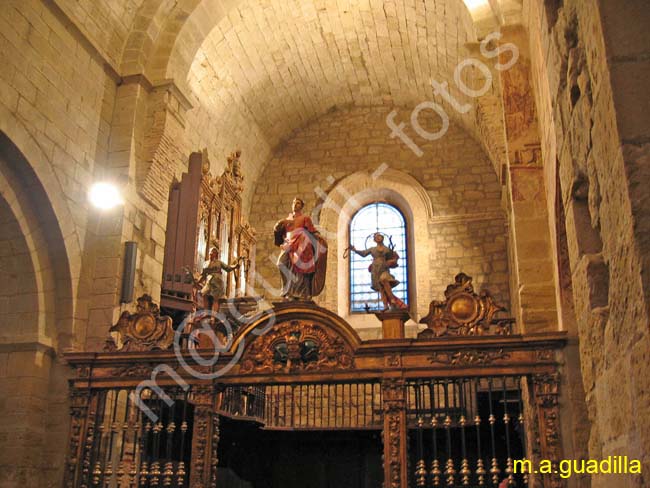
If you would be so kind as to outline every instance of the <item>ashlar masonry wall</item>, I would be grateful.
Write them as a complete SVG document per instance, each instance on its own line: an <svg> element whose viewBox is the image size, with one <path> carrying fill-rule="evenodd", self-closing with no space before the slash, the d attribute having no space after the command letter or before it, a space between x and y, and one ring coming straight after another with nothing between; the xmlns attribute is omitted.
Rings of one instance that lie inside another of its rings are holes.
<svg viewBox="0 0 650 488"><path fill-rule="evenodd" d="M423 187L432 206L432 215L425 221L417 221L410 223L419 229L426 228L425 244L413 250L411 266L417 267L417 303L415 307L419 315L426 314L431 300L444 298L443 291L458 272L463 271L474 277L475 289L487 288L499 303L509 304L505 217L500 205L501 189L492 165L477 143L462 130L452 124L448 132L438 141L428 142L411 132L407 132L420 146L424 154L420 158L397 138L392 138L385 119L393 107L358 107L336 110L324 115L297 132L280 147L266 166L254 191L250 223L258 230L257 273L273 287L279 287L279 276L275 263L279 248L273 247L272 230L274 223L289 214L292 200L297 195L305 200L307 213L322 201L322 192L331 192L336 183L359 171L371 173L382 165L412 177L416 185ZM341 259L343 250L333 246L330 238L329 268L325 292L316 301L336 311L342 298L337 288L337 267L330 264ZM420 122L432 132L436 121L425 111L420 114ZM412 110L398 107L396 121L408 119ZM374 317L364 319L363 326L375 326ZM408 201L408 205L419 206L422 202ZM430 291L423 294L421 287Z"/></svg>

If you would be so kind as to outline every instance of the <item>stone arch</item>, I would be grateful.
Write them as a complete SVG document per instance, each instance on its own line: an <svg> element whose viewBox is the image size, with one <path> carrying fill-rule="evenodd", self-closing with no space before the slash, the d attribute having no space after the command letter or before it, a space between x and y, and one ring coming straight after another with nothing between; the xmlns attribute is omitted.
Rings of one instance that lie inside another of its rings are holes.
<svg viewBox="0 0 650 488"><path fill-rule="evenodd" d="M68 367L57 359L57 353L78 343L79 338L74 336L73 319L74 289L66 246L75 247L75 233L67 242L60 226L72 222L63 203L53 204L44 183L56 184L44 156L29 136L22 138L23 146L36 156L34 166L5 132L0 132L0 220L3 230L0 240L0 269L3 275L0 286L0 356L7 367L0 379L0 389L3 393L0 415L5 420L0 433L0 450L3 454L0 464L0 485L7 480L23 479L28 486L39 486L60 476L65 452L60 447L67 437L68 423L64 421L68 407L67 390ZM25 135L16 123L12 134Z"/></svg>
<svg viewBox="0 0 650 488"><path fill-rule="evenodd" d="M26 285L29 280L33 288L18 288L14 303L8 303L9 307L15 306L31 320L31 332L24 331L27 322L20 321L22 330L4 338L9 342L32 342L55 348L70 347L73 341L73 286L65 240L59 222L65 222L56 212L49 196L34 168L20 150L3 131L0 135L0 192L5 216L16 233L14 242L21 245L18 249L23 269L13 268L18 275L18 281Z"/></svg>
<svg viewBox="0 0 650 488"><path fill-rule="evenodd" d="M185 0L187 1L174 3L164 21L154 47L150 50L151 54L145 67L145 73L153 80L159 80L172 78L183 85L195 55L200 46L220 20L224 18L232 7L237 4L240 0Z"/></svg>
<svg viewBox="0 0 650 488"><path fill-rule="evenodd" d="M126 76L144 73L148 61L151 57L164 27L166 17L170 15L177 3L172 0L144 0L137 10L131 30L126 40L120 64L120 75Z"/></svg>
<svg viewBox="0 0 650 488"><path fill-rule="evenodd" d="M321 300L325 302L327 307L337 310L339 315L356 327L367 321L349 312L349 273L347 267L347 261L340 258L349 241L349 224L352 217L360 208L375 201L383 201L395 205L403 214L406 220L407 228L409 271L409 296L412 312L425 313L431 293L429 282L424 273L429 266L421 266L429 260L426 251L428 247L428 224L434 216L434 212L431 200L426 191L416 179L404 172L383 166L373 172L358 171L341 180L327 193L327 197L316 210L315 221L330 244L328 263L326 294ZM417 270L419 263L421 270Z"/></svg>

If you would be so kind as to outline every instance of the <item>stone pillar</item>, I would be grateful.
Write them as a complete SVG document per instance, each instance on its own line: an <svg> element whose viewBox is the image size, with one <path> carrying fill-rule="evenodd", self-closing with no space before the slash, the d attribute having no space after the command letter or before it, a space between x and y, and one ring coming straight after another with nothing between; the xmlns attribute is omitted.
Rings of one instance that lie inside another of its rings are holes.
<svg viewBox="0 0 650 488"><path fill-rule="evenodd" d="M409 312L402 310L389 310L387 311L374 313L375 315L382 323L382 339L403 339L405 336L405 322L411 318Z"/></svg>
<svg viewBox="0 0 650 488"><path fill-rule="evenodd" d="M384 415L383 425L384 463L384 488L408 488L408 461L407 457L408 441L408 434L406 416L405 384L403 380L396 378L394 379L387 379L382 382L383 411Z"/></svg>
<svg viewBox="0 0 650 488"><path fill-rule="evenodd" d="M509 69L502 71L500 76L502 88L508 159L508 167L505 173L507 186L506 201L510 218L510 236L511 290L513 306L521 332L533 332L557 329L557 311L554 281L554 271L540 139L536 107L532 87L530 58L526 34L521 26L503 27L501 42L516 44L519 54L517 60ZM513 56L508 50L499 61L504 64L510 62Z"/></svg>
<svg viewBox="0 0 650 488"><path fill-rule="evenodd" d="M0 348L0 412L0 474L0 486L18 486L13 483L22 480L19 484L23 486L44 486L49 467L42 454L47 446L47 413L50 407L50 397L49 389L51 369L54 353L52 349L37 343L31 344L25 344Z"/></svg>
<svg viewBox="0 0 650 488"><path fill-rule="evenodd" d="M119 313L119 292L122 278L123 242L134 241L139 245L136 265L135 296L147 293L159 300L163 264L169 190L174 177L182 174L186 167L187 157L182 155L184 136L184 115L191 105L172 81L154 84L141 74L124 78L118 88L111 126L107 167L97 166L95 178L99 180L111 180L120 184L125 202L123 207L113 209L109 212L95 213L89 225L88 263L90 270L88 288L89 329L86 344L88 350L98 349L104 341L108 325L115 322Z"/></svg>

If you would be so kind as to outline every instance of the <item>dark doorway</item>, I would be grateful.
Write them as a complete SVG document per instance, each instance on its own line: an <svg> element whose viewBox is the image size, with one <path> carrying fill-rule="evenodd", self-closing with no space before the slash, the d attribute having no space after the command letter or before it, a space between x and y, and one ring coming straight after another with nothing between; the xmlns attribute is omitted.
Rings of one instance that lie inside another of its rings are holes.
<svg viewBox="0 0 650 488"><path fill-rule="evenodd" d="M381 432L376 430L336 431L278 431L264 430L254 423L222 418L218 454L219 463L218 482L220 488L375 488L382 485L383 478L381 457L382 453Z"/></svg>

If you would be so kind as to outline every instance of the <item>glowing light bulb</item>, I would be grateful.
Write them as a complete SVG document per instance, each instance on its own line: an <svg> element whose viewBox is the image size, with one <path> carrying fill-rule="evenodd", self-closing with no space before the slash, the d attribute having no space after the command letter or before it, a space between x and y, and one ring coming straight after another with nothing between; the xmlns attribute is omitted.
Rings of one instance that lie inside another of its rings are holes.
<svg viewBox="0 0 650 488"><path fill-rule="evenodd" d="M467 7L470 11L476 10L480 8L483 8L490 5L488 0L464 0L464 2Z"/></svg>
<svg viewBox="0 0 650 488"><path fill-rule="evenodd" d="M109 210L123 203L123 198L118 188L114 184L103 182L99 182L92 185L89 192L89 200L93 206L102 210Z"/></svg>

